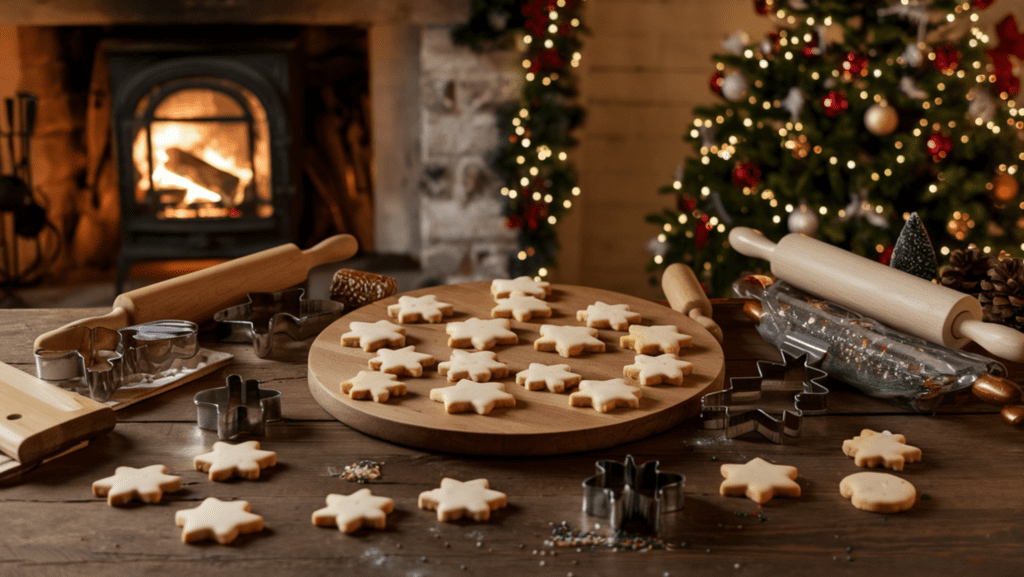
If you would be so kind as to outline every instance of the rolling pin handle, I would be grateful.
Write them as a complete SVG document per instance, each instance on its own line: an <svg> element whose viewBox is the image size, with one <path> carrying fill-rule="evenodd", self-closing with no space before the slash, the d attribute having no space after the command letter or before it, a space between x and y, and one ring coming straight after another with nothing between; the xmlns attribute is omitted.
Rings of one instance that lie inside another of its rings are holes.
<svg viewBox="0 0 1024 577"><path fill-rule="evenodd" d="M687 315L695 320L713 336L720 343L724 340L721 328L712 320L713 308L700 283L691 269L680 263L673 263L666 268L662 277L662 288L672 309Z"/></svg>
<svg viewBox="0 0 1024 577"><path fill-rule="evenodd" d="M1024 334L1008 326L986 322L970 317L967 313L962 313L953 321L952 332L955 337L965 337L973 341L986 350L1001 358L1015 362L1024 362Z"/></svg>
<svg viewBox="0 0 1024 577"><path fill-rule="evenodd" d="M309 248L302 251L303 258L307 259L313 266L346 260L355 255L358 250L358 242L352 235L344 234L339 234L328 238Z"/></svg>
<svg viewBox="0 0 1024 577"><path fill-rule="evenodd" d="M763 259L771 262L773 254L777 245L766 237L759 231L746 227L735 227L730 230L728 237L730 245L738 252L746 256Z"/></svg>
<svg viewBox="0 0 1024 577"><path fill-rule="evenodd" d="M54 330L41 335L34 340L33 349L36 353L42 350L59 351L69 351L78 350L82 345L80 333L72 329L80 326L92 329L101 327L113 330L117 330L131 324L133 312L123 307L115 307L108 313L104 315L76 321Z"/></svg>

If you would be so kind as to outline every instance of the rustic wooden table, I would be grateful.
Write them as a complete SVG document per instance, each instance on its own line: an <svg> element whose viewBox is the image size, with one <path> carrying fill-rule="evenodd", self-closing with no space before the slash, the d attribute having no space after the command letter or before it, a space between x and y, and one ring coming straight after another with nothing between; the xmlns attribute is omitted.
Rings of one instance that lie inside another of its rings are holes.
<svg viewBox="0 0 1024 577"><path fill-rule="evenodd" d="M1003 424L994 408L970 400L933 416L912 414L834 383L828 414L804 418L802 437L792 445L778 446L757 437L725 440L720 431L705 431L697 418L655 437L591 453L535 458L482 458L423 451L376 440L335 421L314 402L307 386L306 357L309 344L281 340L272 359L258 360L247 345L206 344L235 354L235 361L223 370L119 412L116 430L79 451L36 468L16 484L0 488L0 575L179 575L183 574L252 575L384 574L391 575L677 575L723 573L733 575L914 574L1017 574L1024 555L1024 433ZM668 549L641 552L604 547L566 547L553 543L552 531L564 521L576 531L607 529L604 522L581 513L582 481L593 474L596 460L623 460L628 454L641 462L658 460L662 470L686 475L686 500L682 512L671 517L662 536ZM261 380L264 386L282 391L283 422L271 424L262 445L279 453L278 466L264 470L259 480L215 483L191 467L191 458L211 446L217 435L196 428L195 392L218 386L230 372ZM841 450L842 442L867 428L900 432L923 451L924 459L897 474L915 484L921 498L909 512L885 515L856 510L837 491L840 479L861 470ZM224 546L212 542L185 546L174 523L175 510L194 507L208 496L246 500L265 520L265 529ZM495 512L488 522L438 522L434 513L417 509L417 496L447 476L465 480L484 477L508 496L509 507ZM750 499L719 496L720 465L745 462L755 457L798 467L801 498L776 498L759 509ZM90 485L122 465L140 467L158 463L182 477L184 490L166 495L160 504L112 508L91 494ZM312 525L309 518L329 493L347 494L364 486L396 501L385 530L363 530L351 535ZM34 373L31 345L34 336L100 310L12 310L1 313L0 360ZM778 359L774 349L762 341L735 301L716 302L715 316L725 331L726 377L755 375L757 359ZM366 458L383 463L383 477L365 486L347 482L337 475L345 466Z"/></svg>

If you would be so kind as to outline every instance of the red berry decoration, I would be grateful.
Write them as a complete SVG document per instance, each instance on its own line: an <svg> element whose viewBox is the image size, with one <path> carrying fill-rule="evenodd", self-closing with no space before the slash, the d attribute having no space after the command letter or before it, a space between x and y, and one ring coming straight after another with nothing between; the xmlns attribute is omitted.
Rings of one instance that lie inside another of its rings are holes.
<svg viewBox="0 0 1024 577"><path fill-rule="evenodd" d="M761 173L757 165L751 161L740 161L735 164L732 173L732 183L739 188L750 187L756 186L761 180Z"/></svg>
<svg viewBox="0 0 1024 577"><path fill-rule="evenodd" d="M508 228L521 228L523 223L522 222L522 218L518 215L510 215L506 223Z"/></svg>
<svg viewBox="0 0 1024 577"><path fill-rule="evenodd" d="M822 99L821 101L825 114L830 117L836 117L843 113L848 109L849 105L846 95L841 92L829 91Z"/></svg>
<svg viewBox="0 0 1024 577"><path fill-rule="evenodd" d="M995 0L972 0L972 6L977 9L984 9L990 6Z"/></svg>
<svg viewBox="0 0 1024 577"><path fill-rule="evenodd" d="M852 76L861 75L866 75L868 63L867 58L854 52L849 52L841 65L842 73L847 79Z"/></svg>
<svg viewBox="0 0 1024 577"><path fill-rule="evenodd" d="M952 141L947 135L937 132L933 132L929 137L926 143L926 147L928 152L936 163L948 156L952 149Z"/></svg>
<svg viewBox="0 0 1024 577"><path fill-rule="evenodd" d="M709 84L711 90L721 97L722 94L722 87L724 79L724 75L722 71L718 70L710 77Z"/></svg>
<svg viewBox="0 0 1024 577"><path fill-rule="evenodd" d="M758 14L765 15L769 14L773 9L775 4L775 0L753 0L754 9Z"/></svg>
<svg viewBox="0 0 1024 577"><path fill-rule="evenodd" d="M819 44L817 38L813 38L810 42L805 43L802 50L804 56L809 58L817 55L821 52L818 49Z"/></svg>
<svg viewBox="0 0 1024 577"><path fill-rule="evenodd" d="M962 58L962 53L951 44L946 44L936 48L934 54L935 55L934 62L939 70L945 72L951 72L957 68Z"/></svg>

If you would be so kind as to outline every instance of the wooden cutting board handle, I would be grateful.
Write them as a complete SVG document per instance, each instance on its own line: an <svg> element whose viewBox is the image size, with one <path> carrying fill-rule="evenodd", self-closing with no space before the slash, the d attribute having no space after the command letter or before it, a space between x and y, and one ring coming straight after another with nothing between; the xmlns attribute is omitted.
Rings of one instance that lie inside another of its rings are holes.
<svg viewBox="0 0 1024 577"><path fill-rule="evenodd" d="M712 318L713 312L713 307L698 279L690 268L680 263L674 263L665 268L662 278L662 289L672 309L687 315L702 325L719 343L723 343L723 334L721 329Z"/></svg>
<svg viewBox="0 0 1024 577"><path fill-rule="evenodd" d="M26 466L37 464L47 457L53 456L84 441L108 432L114 428L116 420L113 410L106 405L64 390L4 363L0 362L0 451Z"/></svg>

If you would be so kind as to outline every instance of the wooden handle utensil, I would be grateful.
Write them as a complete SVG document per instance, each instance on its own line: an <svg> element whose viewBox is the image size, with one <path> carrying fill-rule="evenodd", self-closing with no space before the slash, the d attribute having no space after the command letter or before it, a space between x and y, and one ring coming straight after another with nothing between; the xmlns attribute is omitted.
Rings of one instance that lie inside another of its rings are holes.
<svg viewBox="0 0 1024 577"><path fill-rule="evenodd" d="M662 289L672 309L687 315L702 325L719 343L723 343L723 334L721 329L712 318L713 312L712 305L698 279L690 268L680 263L674 263L665 268L662 278Z"/></svg>

